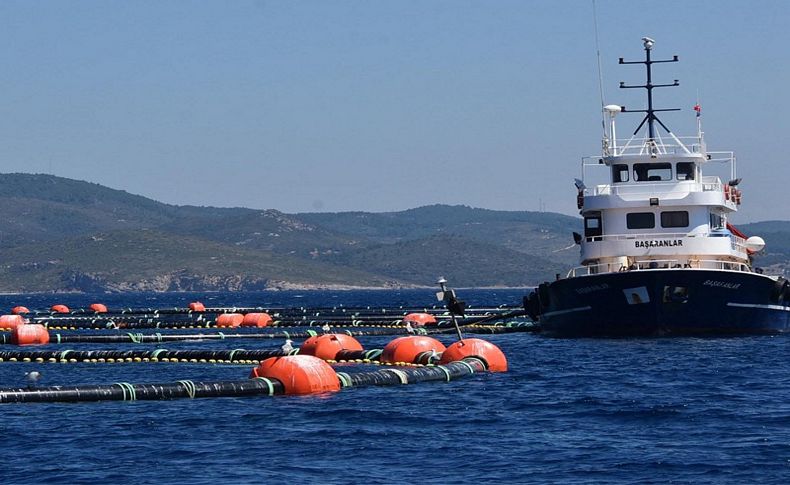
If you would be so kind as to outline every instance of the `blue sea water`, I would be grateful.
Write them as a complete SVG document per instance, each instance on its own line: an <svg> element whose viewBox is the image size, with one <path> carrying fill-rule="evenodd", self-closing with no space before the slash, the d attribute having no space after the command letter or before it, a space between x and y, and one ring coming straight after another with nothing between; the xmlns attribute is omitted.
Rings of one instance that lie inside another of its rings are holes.
<svg viewBox="0 0 790 485"><path fill-rule="evenodd" d="M555 339L524 333L484 336L505 351L511 368L508 373L475 375L447 383L428 383L397 387L347 389L330 395L63 404L0 404L0 442L6 458L0 470L1 483L284 483L790 483L790 376L788 362L789 336L728 338L616 339ZM20 304L41 310L57 302L80 308L98 300L112 307L181 307L198 298L209 306L349 306L434 305L431 291L404 291L219 293L214 294L36 295L0 295L0 309ZM37 364L0 362L0 387L24 385L24 372L35 369L43 374L41 385L157 382L247 378L250 365L162 364ZM459 290L459 296L477 306L519 303L523 291ZM280 342L259 341L167 343L166 349L274 347ZM365 348L380 348L392 337L360 338ZM141 345L75 345L71 348L137 348ZM450 335L439 338L450 344Z"/></svg>

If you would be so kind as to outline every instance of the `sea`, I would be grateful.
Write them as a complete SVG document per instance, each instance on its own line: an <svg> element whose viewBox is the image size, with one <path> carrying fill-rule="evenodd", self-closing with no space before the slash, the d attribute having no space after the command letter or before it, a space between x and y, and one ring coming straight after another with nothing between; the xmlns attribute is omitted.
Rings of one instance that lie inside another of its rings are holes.
<svg viewBox="0 0 790 485"><path fill-rule="evenodd" d="M198 399L192 400L0 405L0 441L4 456L0 471L0 484L48 483L135 484L299 483L378 484L421 483L451 484L482 483L679 483L790 484L790 335L727 338L555 339L528 332L480 336L499 346L508 358L509 372L477 374L449 382L346 389L326 395ZM0 308L6 312L16 304L43 310L58 302L78 309L99 301L111 307L184 307L197 299L209 306L434 306L436 297L431 290L400 291L280 291L249 293L173 293L1 295ZM25 386L24 373L35 369L42 374L40 385L57 385L170 382L181 380L236 380L248 377L251 365L135 363L113 364L46 364L0 362L0 388ZM458 297L478 307L520 304L525 290L458 290ZM281 342L248 340L180 342L157 345L170 349L266 348L279 346ZM139 348L142 344L72 344L76 350ZM365 348L380 348L393 337L359 338ZM445 335L438 338L448 345L454 336Z"/></svg>

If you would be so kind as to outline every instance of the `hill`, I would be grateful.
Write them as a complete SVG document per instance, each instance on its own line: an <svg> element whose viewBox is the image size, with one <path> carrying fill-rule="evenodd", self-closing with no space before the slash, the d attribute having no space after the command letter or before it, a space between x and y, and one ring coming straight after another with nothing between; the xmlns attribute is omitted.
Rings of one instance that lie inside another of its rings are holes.
<svg viewBox="0 0 790 485"><path fill-rule="evenodd" d="M460 206L436 205L389 213L354 212L285 214L280 211L167 205L144 197L90 183L46 175L0 174L0 188L5 196L0 211L0 292L58 291L116 291L139 290L164 291L248 290L301 287L394 287L431 286L439 275L447 277L453 286L526 286L547 280L577 264L578 247L572 244L571 232L580 228L580 219L559 214L521 211L498 211ZM790 221L767 221L740 226L745 233L761 235L768 244L755 263L772 271L790 270Z"/></svg>
<svg viewBox="0 0 790 485"><path fill-rule="evenodd" d="M0 174L0 186L5 196L0 211L0 292L42 291L223 290L301 287L380 287L430 285L442 274L457 286L527 286L565 271L577 258L575 247L567 251L571 231L578 226L578 219L558 214L496 211L458 206L432 206L390 213L285 214L275 210L175 206L90 183L41 174Z"/></svg>

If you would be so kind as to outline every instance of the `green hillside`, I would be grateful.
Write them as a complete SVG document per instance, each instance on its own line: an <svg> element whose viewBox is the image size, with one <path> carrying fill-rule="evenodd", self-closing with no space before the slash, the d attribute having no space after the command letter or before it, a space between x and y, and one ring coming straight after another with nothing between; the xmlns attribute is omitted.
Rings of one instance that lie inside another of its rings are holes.
<svg viewBox="0 0 790 485"><path fill-rule="evenodd" d="M383 244L363 250L357 251L345 257L337 257L337 261L353 268L362 269L403 281L433 282L440 275L459 285L479 287L488 286L526 286L550 277L555 272L564 274L569 268L546 259L517 252L504 247L480 242L453 235L438 235L416 240L409 240L391 244Z"/></svg>
<svg viewBox="0 0 790 485"><path fill-rule="evenodd" d="M253 251L245 248L151 230L119 231L67 238L60 241L23 245L3 251L3 264L0 268L0 291L9 292L14 291L29 292L58 290L69 291L179 291L205 290L252 290L293 285L318 286L373 286L382 287L405 284L361 270L337 266L319 261L310 261L287 255L277 255L269 251Z"/></svg>
<svg viewBox="0 0 790 485"><path fill-rule="evenodd" d="M145 290L159 291L252 290L268 288L432 286L438 276L446 276L454 286L524 286L550 279L577 264L579 249L572 242L571 231L580 231L580 219L546 212L498 211L459 206L436 205L389 213L358 212L285 214L276 210L175 206L90 183L46 175L0 174L0 185L5 197L0 209L0 291L112 291ZM772 271L790 270L790 221L768 221L740 226L746 234L761 235L767 242L766 250L756 257L756 264Z"/></svg>

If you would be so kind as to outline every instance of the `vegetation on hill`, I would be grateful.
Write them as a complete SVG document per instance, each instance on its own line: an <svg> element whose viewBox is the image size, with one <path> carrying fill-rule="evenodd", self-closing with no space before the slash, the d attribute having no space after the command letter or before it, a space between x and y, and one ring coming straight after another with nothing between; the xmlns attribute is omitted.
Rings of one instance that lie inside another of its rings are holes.
<svg viewBox="0 0 790 485"><path fill-rule="evenodd" d="M361 287L432 286L438 276L446 276L454 286L524 286L550 279L577 263L578 247L572 244L571 231L579 231L580 219L558 214L520 211L497 211L460 206L436 205L389 213L360 212L285 214L278 211L169 205L95 184L46 175L0 174L0 187L5 195L0 211L0 292L40 291L211 290L247 290L298 287ZM769 245L756 264L784 270L790 258L790 221L743 225L743 232L762 235Z"/></svg>

